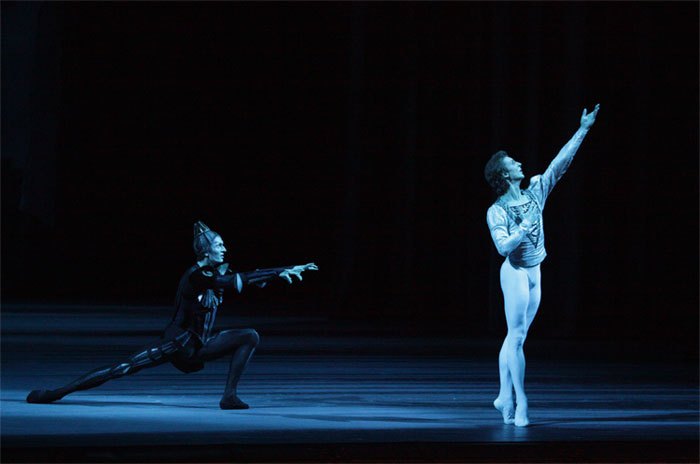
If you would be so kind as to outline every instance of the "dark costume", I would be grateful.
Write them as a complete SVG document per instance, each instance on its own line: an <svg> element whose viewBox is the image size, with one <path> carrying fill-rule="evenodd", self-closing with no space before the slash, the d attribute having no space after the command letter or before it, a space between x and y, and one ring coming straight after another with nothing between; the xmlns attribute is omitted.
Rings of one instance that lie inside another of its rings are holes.
<svg viewBox="0 0 700 464"><path fill-rule="evenodd" d="M30 403L47 403L55 401L72 392L96 387L112 379L135 373L143 369L170 362L185 374L203 369L205 362L232 353L226 388L220 404L222 409L242 409L248 407L236 396L236 385L259 341L258 333L252 329L233 329L211 334L217 309L222 300L224 289L235 288L239 293L244 286L254 284L262 286L279 275L286 267L235 273L229 270L226 263L216 267L195 265L188 269L180 280L175 301L176 309L173 318L160 339L135 353L122 363L97 369L61 388L54 390L33 390L26 399Z"/></svg>
<svg viewBox="0 0 700 464"><path fill-rule="evenodd" d="M175 367L186 373L198 371L202 368L206 359L201 359L209 350L201 348L217 345L218 334L211 336L217 310L222 301L224 288L234 288L240 293L244 286L254 284L261 287L279 275L287 267L266 269L239 273L232 273L226 263L215 268L208 266L202 267L195 265L188 269L180 280L175 300L175 311L172 321L165 331L163 339L184 341L183 348L190 344L197 347L195 356L175 357L171 361ZM224 331L231 338L236 331L244 338L252 339L257 346L257 333L251 329Z"/></svg>

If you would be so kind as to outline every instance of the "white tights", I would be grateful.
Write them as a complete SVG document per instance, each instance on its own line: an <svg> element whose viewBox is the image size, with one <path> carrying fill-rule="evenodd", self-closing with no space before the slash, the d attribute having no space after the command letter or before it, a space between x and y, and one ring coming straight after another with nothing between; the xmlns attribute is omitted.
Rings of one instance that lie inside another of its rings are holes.
<svg viewBox="0 0 700 464"><path fill-rule="evenodd" d="M537 312L541 298L540 271L540 265L529 268L522 268L514 267L507 258L501 267L500 275L501 285L504 297L504 306L508 331L499 354L500 391L496 401L502 404L512 404L513 398L511 391L515 390L516 408L514 421L516 425L527 425L529 422L527 418L527 399L524 389L525 359L523 349L528 330Z"/></svg>

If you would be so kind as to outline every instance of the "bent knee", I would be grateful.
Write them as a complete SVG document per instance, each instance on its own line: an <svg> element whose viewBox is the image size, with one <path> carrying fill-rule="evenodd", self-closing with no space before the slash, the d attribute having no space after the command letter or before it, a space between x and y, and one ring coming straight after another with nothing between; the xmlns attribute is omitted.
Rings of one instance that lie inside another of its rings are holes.
<svg viewBox="0 0 700 464"><path fill-rule="evenodd" d="M260 337L256 330L252 329L248 329L247 328L246 333L247 344L254 346L254 347L258 345L260 341Z"/></svg>

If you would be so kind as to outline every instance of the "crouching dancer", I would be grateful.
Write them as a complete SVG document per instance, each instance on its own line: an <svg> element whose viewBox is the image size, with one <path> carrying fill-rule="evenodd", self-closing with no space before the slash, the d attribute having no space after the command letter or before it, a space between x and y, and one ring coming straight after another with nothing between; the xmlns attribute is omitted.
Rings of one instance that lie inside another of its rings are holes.
<svg viewBox="0 0 700 464"><path fill-rule="evenodd" d="M485 168L485 177L499 198L487 211L487 222L495 245L499 253L506 258L500 269L500 279L504 300L507 331L499 356L500 392L493 404L502 414L504 423L525 426L529 424L527 399L524 388L525 360L523 346L530 326L538 309L541 295L540 278L540 264L546 257L542 213L547 198L556 183L564 174L588 131L594 123L599 109L597 104L594 111L588 114L585 108L580 121L580 128L560 151L542 175L531 178L529 188L521 191L520 184L524 177L521 165L502 150L491 157ZM515 409L513 398L513 389L515 393Z"/></svg>
<svg viewBox="0 0 700 464"><path fill-rule="evenodd" d="M186 373L195 372L204 368L204 363L230 354L231 358L224 394L219 404L222 409L247 409L248 405L237 397L237 384L259 341L258 333L252 329L234 329L213 333L212 329L218 307L222 301L224 289L232 288L240 292L247 285L263 286L269 281L280 278L292 283L292 275L302 281L301 272L318 269L315 264L256 270L247 272L232 272L223 261L226 250L221 236L200 222L194 224L194 249L198 261L184 273L180 281L176 295L174 316L161 339L143 348L119 364L96 369L63 387L53 390L34 390L27 397L27 403L49 403L60 399L72 392L96 387L112 379L135 373L141 370L170 362L178 369Z"/></svg>

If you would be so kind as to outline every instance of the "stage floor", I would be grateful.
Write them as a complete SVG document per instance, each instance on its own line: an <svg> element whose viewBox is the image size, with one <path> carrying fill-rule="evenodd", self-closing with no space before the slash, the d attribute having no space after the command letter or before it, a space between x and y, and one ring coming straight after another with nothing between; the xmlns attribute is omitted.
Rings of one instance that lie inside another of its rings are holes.
<svg viewBox="0 0 700 464"><path fill-rule="evenodd" d="M95 389L75 393L51 405L26 404L26 393L35 388L55 388L94 368L113 363L153 338L150 334L121 332L113 325L103 334L88 324L68 332L60 322L52 325L54 333L39 334L23 315L3 312L1 419L3 462L76 461L343 461L347 460L476 461L668 461L697 462L699 423L697 364L566 359L561 356L542 356L542 348L528 359L527 378L531 425L525 429L503 424L491 403L499 388L495 361L498 345L441 337L303 335L309 320L286 321L284 331L269 329L281 321L246 321L261 328L262 341L239 386L239 396L251 406L250 410L224 411L217 408L227 372L228 359L211 362L200 372L184 375L167 364L110 382ZM64 317L44 312L42 317Z"/></svg>

